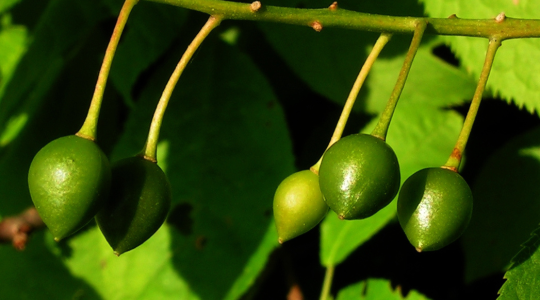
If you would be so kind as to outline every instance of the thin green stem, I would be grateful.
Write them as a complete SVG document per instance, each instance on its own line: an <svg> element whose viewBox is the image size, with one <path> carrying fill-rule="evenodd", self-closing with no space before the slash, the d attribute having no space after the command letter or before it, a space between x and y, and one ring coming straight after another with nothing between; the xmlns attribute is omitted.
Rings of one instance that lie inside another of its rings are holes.
<svg viewBox="0 0 540 300"><path fill-rule="evenodd" d="M379 37L364 64L350 92L343 109L341 115L339 119L332 137L328 146L329 147L334 143L341 138L343 131L345 127L351 111L354 105L355 101L364 82L378 56L393 34L383 33Z"/></svg>
<svg viewBox="0 0 540 300"><path fill-rule="evenodd" d="M485 60L475 92L461 131L455 146L449 158L443 167L457 172L461 163L462 155L464 151L472 129L482 98L493 63L497 51L501 45L502 41L500 38L494 37L489 40L489 44Z"/></svg>
<svg viewBox="0 0 540 300"><path fill-rule="evenodd" d="M206 13L212 15L221 15L225 19L264 21L281 23L311 27L319 31L327 27L336 27L377 32L408 33L414 32L418 21L427 23L426 33L431 34L479 37L489 38L493 36L498 36L502 39L540 37L540 20L505 18L477 19L461 19L453 15L447 18L398 17L356 12L334 7L318 9L307 9L267 6L263 5L255 11L250 4L218 0L146 0L181 7Z"/></svg>
<svg viewBox="0 0 540 300"><path fill-rule="evenodd" d="M330 291L333 278L334 274L334 269L335 269L333 265L331 265L327 267L324 279L323 286L320 297L320 300L327 300L330 295Z"/></svg>
<svg viewBox="0 0 540 300"><path fill-rule="evenodd" d="M375 128L371 134L376 137L385 140L392 117L405 84L415 56L419 47L427 24L424 22L418 22L409 48L402 67L398 76L398 78L391 95L384 110L381 115Z"/></svg>
<svg viewBox="0 0 540 300"><path fill-rule="evenodd" d="M172 74L164 90L154 113L147 140L141 154L144 158L152 161L157 162L157 146L161 126L164 114L173 91L180 77L191 58L198 48L213 29L219 25L222 19L220 15L212 15L187 48Z"/></svg>
<svg viewBox="0 0 540 300"><path fill-rule="evenodd" d="M87 116L81 128L77 134L79 136L93 141L96 140L97 132L97 127L103 96L111 66L120 38L131 11L133 7L137 4L139 0L126 0L123 5L120 12L106 51L98 77L93 96Z"/></svg>
<svg viewBox="0 0 540 300"><path fill-rule="evenodd" d="M392 34L388 33L382 33L377 40L366 60L363 65L351 90L345 104L335 129L327 148L328 148L341 138L344 129L360 90L372 67L378 56L384 47L392 37ZM310 168L316 175L318 172L322 158L322 156L317 163Z"/></svg>

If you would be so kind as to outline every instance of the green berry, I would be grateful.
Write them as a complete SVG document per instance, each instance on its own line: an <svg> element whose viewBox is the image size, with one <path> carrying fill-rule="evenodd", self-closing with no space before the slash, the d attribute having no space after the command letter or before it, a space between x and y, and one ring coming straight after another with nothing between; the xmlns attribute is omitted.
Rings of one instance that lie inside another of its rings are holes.
<svg viewBox="0 0 540 300"><path fill-rule="evenodd" d="M282 243L305 233L313 228L324 218L328 211L328 207L324 201L319 186L319 177L310 170L304 170L295 173L289 176L281 182L276 191L274 198L273 207L275 220L278 233L278 242Z"/></svg>
<svg viewBox="0 0 540 300"><path fill-rule="evenodd" d="M110 187L111 173L108 159L102 151L94 142L78 136L71 135L54 140L41 149L34 158L29 169L28 181L31 197L36 208L44 222L52 233L54 238L58 241L76 232L91 220L107 199Z"/></svg>
<svg viewBox="0 0 540 300"><path fill-rule="evenodd" d="M398 199L397 211L400 224L411 244L416 248L418 252L438 250L453 242L462 235L468 225L472 214L473 202L472 193L468 185L461 175L456 172L443 168L427 168L417 172L407 179L401 189Z"/></svg>
<svg viewBox="0 0 540 300"><path fill-rule="evenodd" d="M165 174L157 164L141 157L131 157L119 161L113 164L112 175L111 195L108 201L96 216L97 224L116 255L122 254L139 246L151 237L161 226L165 220L170 209L172 196L170 184Z"/></svg>
<svg viewBox="0 0 540 300"><path fill-rule="evenodd" d="M362 219L371 216L389 204L397 194L400 186L400 173L398 160L392 148L384 141L371 135L363 134L353 134L339 140L328 149L323 157L319 172L321 190L329 207L338 214L340 219Z"/></svg>

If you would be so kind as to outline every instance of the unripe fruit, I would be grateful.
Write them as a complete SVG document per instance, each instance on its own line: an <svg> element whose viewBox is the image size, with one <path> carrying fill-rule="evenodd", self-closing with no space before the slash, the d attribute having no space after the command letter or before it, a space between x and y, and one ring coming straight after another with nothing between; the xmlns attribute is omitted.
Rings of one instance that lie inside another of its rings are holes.
<svg viewBox="0 0 540 300"><path fill-rule="evenodd" d="M165 220L169 211L172 197L170 184L165 174L157 164L141 157L131 157L119 161L113 164L111 194L108 200L96 216L97 224L116 255L124 253L137 247L146 241L158 230Z"/></svg>
<svg viewBox="0 0 540 300"><path fill-rule="evenodd" d="M354 134L343 138L331 146L324 155L319 172L321 190L329 207L337 213L340 219L362 219L371 216L390 203L398 192L400 184L400 172L397 158L391 147L384 141L371 135L363 134Z"/></svg>
<svg viewBox="0 0 540 300"><path fill-rule="evenodd" d="M417 172L407 179L402 187L398 198L397 211L400 224L411 244L420 252L437 250L451 243L461 236L468 225L472 214L473 202L472 193L468 185L461 175L456 172L443 168L427 168Z"/></svg>
<svg viewBox="0 0 540 300"><path fill-rule="evenodd" d="M328 211L328 207L324 201L322 194L319 188L319 177L310 170L303 170L295 173L289 176L281 182L276 191L273 204L274 216L278 233L278 242L282 243L300 235L310 230L314 227L324 218Z"/></svg>
<svg viewBox="0 0 540 300"><path fill-rule="evenodd" d="M59 138L49 143L38 152L32 162L29 170L28 181L31 197L36 208L44 222L50 230L57 241L76 232L91 220L107 199L109 191L111 178L111 171L107 157L94 142L78 136L72 135Z"/></svg>

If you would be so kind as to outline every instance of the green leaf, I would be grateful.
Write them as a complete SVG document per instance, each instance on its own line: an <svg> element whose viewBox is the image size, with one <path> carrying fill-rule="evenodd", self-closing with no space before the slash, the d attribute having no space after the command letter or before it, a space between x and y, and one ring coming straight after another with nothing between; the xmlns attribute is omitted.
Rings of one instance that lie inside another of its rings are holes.
<svg viewBox="0 0 540 300"><path fill-rule="evenodd" d="M538 224L538 216L536 212L540 209L540 188L537 184L540 180L540 126L513 139L504 146L496 151L485 163L472 186L474 198L474 207L471 222L462 239L466 261L465 277L468 282L488 275L506 270L512 257L519 249L520 244Z"/></svg>
<svg viewBox="0 0 540 300"><path fill-rule="evenodd" d="M105 299L127 299L140 298L178 299L180 293L187 299L237 299L252 285L266 263L268 255L278 244L271 211L273 194L280 181L294 171L291 144L281 108L265 79L249 59L236 49L223 44L214 33L203 44L181 78L169 104L160 135L162 153L158 153L158 162L164 166L173 190L174 207L165 226L143 246L116 258L109 247L98 241L98 234L89 232L73 239L70 243L74 254L69 261L70 270L90 283ZM140 151L146 138L154 109L172 69L189 40L187 35L169 53L149 77L150 81L142 88L141 95L125 126L125 131L113 153L113 161ZM94 253L86 253L89 245L100 246ZM99 265L105 258L106 268ZM117 264L109 261L122 261Z"/></svg>
<svg viewBox="0 0 540 300"><path fill-rule="evenodd" d="M321 224L321 263L325 266L334 266L342 262L353 251L386 225L394 217L396 208L393 202L371 217L363 220L340 220L332 210Z"/></svg>
<svg viewBox="0 0 540 300"><path fill-rule="evenodd" d="M0 99L1 99L3 92L13 73L20 59L27 49L28 39L28 34L26 29L24 26L14 25L2 25L0 32Z"/></svg>
<svg viewBox="0 0 540 300"><path fill-rule="evenodd" d="M52 253L48 249L44 244L44 240L48 240L54 243L52 235L45 231L39 231L33 234L23 253L18 252L10 245L0 245L0 256L3 275L0 281L1 298L6 299L101 299L96 292L87 282L79 278L73 276L66 266Z"/></svg>
<svg viewBox="0 0 540 300"><path fill-rule="evenodd" d="M269 250L274 248L278 237L274 221L269 226L267 231L265 234L263 239L251 256L243 268L242 273L238 276L230 289L224 299L238 299L242 295L253 285L266 264L270 253Z"/></svg>
<svg viewBox="0 0 540 300"><path fill-rule="evenodd" d="M49 91L68 59L76 54L78 44L105 16L98 6L91 2L80 0L74 1L63 0L59 1L51 1L42 15L35 30L32 34L32 43L28 45L28 49L18 63L17 67L12 74L7 74L11 79L4 88L0 100L0 135L2 135L8 122L12 122L13 118L21 118L24 114L30 120L41 106L44 95ZM11 59L17 58L16 52Z"/></svg>
<svg viewBox="0 0 540 300"><path fill-rule="evenodd" d="M406 101L415 102L418 106L425 105L430 105L440 107L447 107L455 105L460 105L471 99L474 93L476 84L472 78L462 71L448 64L432 54L433 48L440 45L440 39L436 39L428 42L421 46L415 58L400 99L409 99ZM405 56L400 55L391 59L387 58L380 59L375 63L366 86L368 90L367 94L367 111L373 113L379 113L383 111L396 81ZM394 47L390 43L387 47Z"/></svg>
<svg viewBox="0 0 540 300"><path fill-rule="evenodd" d="M177 37L179 29L184 22L187 11L183 9L171 7L161 4L152 3L141 1L134 8L130 16L127 27L126 33L118 47L115 57L114 63L111 69L110 78L112 82L128 104L133 105L132 92L134 85L140 74L168 49L173 40Z"/></svg>
<svg viewBox="0 0 540 300"><path fill-rule="evenodd" d="M10 8L22 0L2 0L4 1L0 2L0 13L1 13L8 10Z"/></svg>
<svg viewBox="0 0 540 300"><path fill-rule="evenodd" d="M22 55L26 52L28 41L28 34L25 27L8 24L4 24L0 29L0 99L1 99L5 88L10 80L15 69ZM4 130L0 130L0 148L10 143L20 132L28 120L28 116L25 114L19 114L21 115L12 116L7 123Z"/></svg>
<svg viewBox="0 0 540 300"><path fill-rule="evenodd" d="M336 300L404 300L426 300L430 299L412 289L405 298L399 289L393 290L389 281L384 279L377 279L371 278L369 279L349 286L339 291L337 299Z"/></svg>
<svg viewBox="0 0 540 300"><path fill-rule="evenodd" d="M171 245L170 226L164 226L150 239L134 251L127 252L120 257L114 256L110 247L97 227L93 227L69 240L66 245L71 253L69 257L62 258L62 248L52 243L49 244L50 250L58 255L57 260L63 260L70 272L78 278L84 279L99 295L101 299L156 299L160 296L171 299L175 295L183 295L182 299L201 299L190 294L190 289L174 270L170 262L172 254Z"/></svg>
<svg viewBox="0 0 540 300"><path fill-rule="evenodd" d="M504 277L506 280L499 292L500 296L496 299L501 300L534 299L540 294L540 285L538 285L538 279L540 276L540 228L536 228L532 233L531 236L523 245L521 249L512 260L512 266L506 273Z"/></svg>
<svg viewBox="0 0 540 300"><path fill-rule="evenodd" d="M537 101L538 89L540 85L540 79L536 74L540 73L540 65L536 62L540 61L540 39L528 39L508 40L503 42L503 46L498 50L488 83L488 87L493 94L514 102L520 107L524 107L531 112L540 110L540 101ZM491 1L471 0L445 1L431 0L423 0L427 13L432 17L447 17L452 14L457 14L459 18L490 19L503 12L509 17L530 19L539 18L537 13L540 9L540 3L536 1L518 1L496 0ZM460 59L463 65L464 69L478 77L482 68L488 43L486 39L459 37L445 37L444 39Z"/></svg>
<svg viewBox="0 0 540 300"><path fill-rule="evenodd" d="M399 103L392 121L387 138L388 144L394 149L400 164L401 178L402 182L415 172L423 168L443 165L452 150L462 125L462 119L457 113L432 106L425 103L421 105L405 97ZM329 215L323 222L321 228L321 261L323 265L330 266L340 264L353 251L364 243L394 217L396 210L396 203L395 198L392 203L371 217L363 220L344 221L340 220L334 215ZM375 125L374 121L363 131L369 133Z"/></svg>
<svg viewBox="0 0 540 300"><path fill-rule="evenodd" d="M111 249L96 226L78 235L67 243L71 252L70 256L63 259L70 271L78 278L82 278L104 299L211 299L193 289L182 273L177 270L171 260L178 256L184 256L186 251L196 248L196 240L192 240L190 244L182 247L177 247L172 244L173 235L178 234L172 226L165 224L152 238L133 251L125 253L119 258L113 255ZM269 249L273 249L276 244L277 236L272 222L266 232L263 240L244 267L225 297L218 299L238 299L251 285L266 261ZM58 255L57 259L61 259L62 249L53 243L49 243L50 251ZM189 272L205 267L204 263L202 266L194 266ZM198 249L197 254L205 255L203 250ZM219 267L218 263L215 268Z"/></svg>

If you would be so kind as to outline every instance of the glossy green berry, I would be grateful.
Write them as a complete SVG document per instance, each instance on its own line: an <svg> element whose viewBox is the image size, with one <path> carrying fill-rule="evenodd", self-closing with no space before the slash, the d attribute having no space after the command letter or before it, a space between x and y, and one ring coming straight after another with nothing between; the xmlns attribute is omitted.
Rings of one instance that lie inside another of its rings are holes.
<svg viewBox="0 0 540 300"><path fill-rule="evenodd" d="M170 209L172 196L170 184L165 174L157 164L153 162L140 157L131 157L119 161L113 164L112 171L112 181L110 198L96 216L97 224L116 255L124 253L137 247L146 241L158 230L165 220Z"/></svg>
<svg viewBox="0 0 540 300"><path fill-rule="evenodd" d="M411 244L420 252L437 250L451 243L461 236L468 225L472 214L473 202L472 193L468 185L461 175L456 172L443 168L427 168L417 172L407 179L401 189L398 199L397 213L400 224Z"/></svg>
<svg viewBox="0 0 540 300"><path fill-rule="evenodd" d="M274 216L278 233L278 241L281 243L296 237L310 230L318 224L326 215L328 211L328 207L324 201L319 186L319 177L310 170L303 170L295 173L289 176L280 183L275 193L273 205Z"/></svg>
<svg viewBox="0 0 540 300"><path fill-rule="evenodd" d="M57 241L76 232L91 220L102 206L108 197L111 180L111 171L108 159L99 147L94 142L78 136L73 135L56 139L45 146L37 153L32 162L29 170L28 181L31 197L35 206L41 217Z"/></svg>
<svg viewBox="0 0 540 300"><path fill-rule="evenodd" d="M319 172L321 190L328 205L342 219L362 219L371 216L390 203L397 194L400 186L400 171L397 157L391 147L384 141L371 135L363 134L354 134L343 138L331 146L324 155Z"/></svg>

